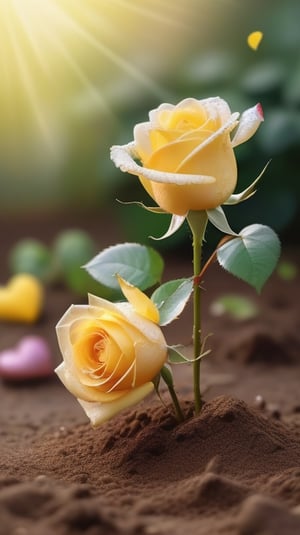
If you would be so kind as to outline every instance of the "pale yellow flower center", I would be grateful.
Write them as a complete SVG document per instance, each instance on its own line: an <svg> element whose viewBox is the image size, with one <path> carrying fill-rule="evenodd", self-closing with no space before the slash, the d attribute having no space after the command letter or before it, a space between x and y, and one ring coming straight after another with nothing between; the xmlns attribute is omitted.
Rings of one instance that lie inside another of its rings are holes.
<svg viewBox="0 0 300 535"><path fill-rule="evenodd" d="M135 375L135 359L134 346L123 331L122 336L126 344L126 354L110 334L94 321L84 321L74 330L72 343L74 355L74 362L79 376L82 383L88 386L97 386L101 391L110 392L118 387L122 388L132 388ZM119 339L120 337L119 328L116 324L116 329Z"/></svg>
<svg viewBox="0 0 300 535"><path fill-rule="evenodd" d="M173 129L185 131L199 128L205 123L207 119L207 115L205 111L200 109L195 112L195 109L189 108L181 108L183 109L171 110L164 110L160 113L159 118L159 122L161 127L168 130Z"/></svg>

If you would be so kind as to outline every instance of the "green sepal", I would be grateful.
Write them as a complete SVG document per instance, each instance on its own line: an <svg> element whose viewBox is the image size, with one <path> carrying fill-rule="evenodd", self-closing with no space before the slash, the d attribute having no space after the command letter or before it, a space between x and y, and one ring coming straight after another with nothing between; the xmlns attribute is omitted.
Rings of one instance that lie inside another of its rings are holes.
<svg viewBox="0 0 300 535"><path fill-rule="evenodd" d="M224 203L224 205L232 205L237 204L246 200L253 196L256 192L256 191L255 187L265 172L271 160L269 160L261 172L255 180L244 190L238 194L232 194Z"/></svg>
<svg viewBox="0 0 300 535"><path fill-rule="evenodd" d="M168 214L169 216L169 213L165 211L165 210L158 206L157 207L153 206L146 206L143 202L137 201L122 201L118 199L117 200L120 204L127 205L136 205L141 207L147 211L158 214Z"/></svg>
<svg viewBox="0 0 300 535"><path fill-rule="evenodd" d="M176 215L172 215L172 216L169 227L165 234L164 234L160 237L158 237L150 236L150 238L157 241L165 239L171 236L176 233L183 224L186 218L186 215L182 216Z"/></svg>
<svg viewBox="0 0 300 535"><path fill-rule="evenodd" d="M210 349L205 351L204 350L204 346L207 338L207 336L202 345L201 351L199 356L198 357L194 359L190 359L183 355L178 349L184 347L179 345L173 346L168 346L168 361L172 364L189 364L201 359L205 356L207 356L211 351Z"/></svg>
<svg viewBox="0 0 300 535"><path fill-rule="evenodd" d="M232 230L228 222L225 214L221 206L219 206L215 208L215 209L207 211L207 215L210 222L211 223L219 230L227 235L238 236L238 234Z"/></svg>

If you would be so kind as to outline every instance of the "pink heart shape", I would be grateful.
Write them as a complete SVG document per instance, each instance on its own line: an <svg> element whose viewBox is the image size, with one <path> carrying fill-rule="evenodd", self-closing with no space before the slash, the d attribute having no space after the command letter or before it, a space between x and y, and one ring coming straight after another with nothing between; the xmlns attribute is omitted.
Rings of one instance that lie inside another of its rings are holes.
<svg viewBox="0 0 300 535"><path fill-rule="evenodd" d="M0 352L0 377L10 380L22 380L46 377L53 373L53 365L48 344L46 342L42 337L36 336L25 336L15 348L8 349Z"/></svg>

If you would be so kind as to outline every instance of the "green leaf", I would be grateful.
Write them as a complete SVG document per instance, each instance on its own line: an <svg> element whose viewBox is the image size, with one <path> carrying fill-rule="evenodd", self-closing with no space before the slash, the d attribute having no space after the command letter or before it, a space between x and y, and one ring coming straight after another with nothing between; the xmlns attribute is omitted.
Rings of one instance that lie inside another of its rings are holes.
<svg viewBox="0 0 300 535"><path fill-rule="evenodd" d="M161 255L152 248L135 243L124 243L109 247L101 252L84 266L90 275L96 280L105 286L114 290L119 290L119 286L116 277L117 274L135 286L143 290L147 289L160 281L164 265Z"/></svg>
<svg viewBox="0 0 300 535"><path fill-rule="evenodd" d="M217 251L217 259L221 266L227 271L248 283L252 286L259 292L273 271L277 263L280 253L280 242L275 232L270 228L264 225L254 224L244 228L237 237L229 241L220 247Z"/></svg>
<svg viewBox="0 0 300 535"><path fill-rule="evenodd" d="M160 317L159 325L163 326L168 324L178 317L181 313L186 305L193 290L193 278L183 278L178 280L168 281L155 290L151 297L152 300L155 304L159 311Z"/></svg>

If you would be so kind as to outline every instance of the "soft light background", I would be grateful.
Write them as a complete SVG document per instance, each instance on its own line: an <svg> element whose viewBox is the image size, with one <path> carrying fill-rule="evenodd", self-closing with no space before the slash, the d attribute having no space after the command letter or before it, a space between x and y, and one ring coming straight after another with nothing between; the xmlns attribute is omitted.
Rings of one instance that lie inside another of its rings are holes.
<svg viewBox="0 0 300 535"><path fill-rule="evenodd" d="M12 217L43 210L44 215L62 212L92 212L111 209L112 214L129 239L144 241L154 225L166 228L167 222L134 208L118 205L115 199L140 200L147 198L135 179L115 170L109 158L110 145L131 141L134 123L146 120L148 111L163 101L175 102L190 95L199 98L218 95L228 100L233 110L240 111L260 100L265 112L265 122L255 137L238 151L241 188L257 175L268 160L273 158L256 197L229 215L237 230L243 225L258 222L270 224L286 238L296 239L296 228L299 223L300 73L300 2L295 0L141 0L0 0L0 179L1 183L0 210ZM254 30L264 31L264 38L256 53L247 46L247 35Z"/></svg>

